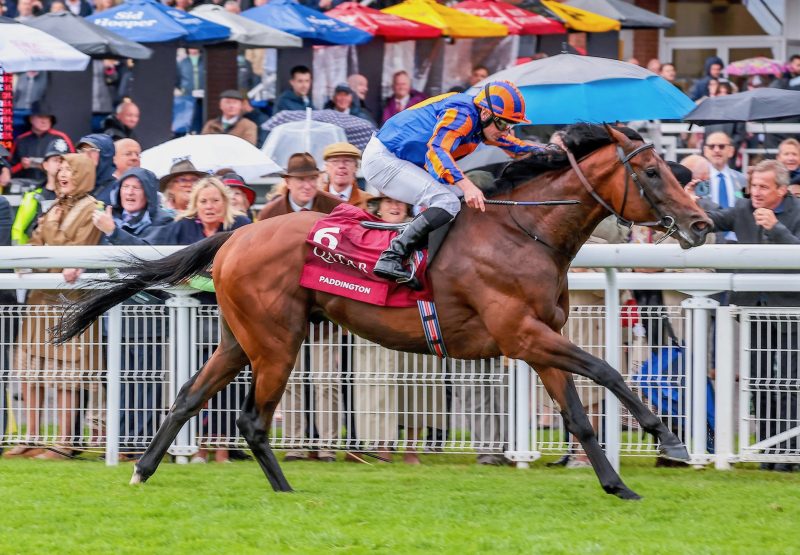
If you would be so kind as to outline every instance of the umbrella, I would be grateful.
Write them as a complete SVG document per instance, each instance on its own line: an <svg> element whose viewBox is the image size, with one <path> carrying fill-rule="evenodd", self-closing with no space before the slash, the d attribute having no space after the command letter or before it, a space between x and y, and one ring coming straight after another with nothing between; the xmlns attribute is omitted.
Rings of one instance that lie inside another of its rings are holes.
<svg viewBox="0 0 800 555"><path fill-rule="evenodd" d="M619 21L623 29L670 28L674 26L675 21L671 19L652 12L621 0L566 0L566 5Z"/></svg>
<svg viewBox="0 0 800 555"><path fill-rule="evenodd" d="M456 9L488 20L506 26L512 35L527 35L566 34L566 29L562 23L545 17L505 2L496 0L466 0L452 6Z"/></svg>
<svg viewBox="0 0 800 555"><path fill-rule="evenodd" d="M508 35L509 31L507 27L487 20L440 4L433 0L406 0L402 3L383 9L384 12L439 28L443 34L453 38L470 38L503 37Z"/></svg>
<svg viewBox="0 0 800 555"><path fill-rule="evenodd" d="M337 125L344 129L348 142L363 150L373 134L378 130L371 122L348 114L344 114L333 110L315 110L311 112L311 120ZM306 119L306 112L302 110L280 111L263 124L261 128L269 132L279 125L289 122L302 120Z"/></svg>
<svg viewBox="0 0 800 555"><path fill-rule="evenodd" d="M22 24L8 18L0 17L0 67L4 70L11 73L30 71L82 71L88 66L90 58L66 43L44 32Z"/></svg>
<svg viewBox="0 0 800 555"><path fill-rule="evenodd" d="M710 123L744 121L769 121L789 117L800 116L800 91L795 91L771 88L758 88L749 91L706 99L682 119L689 122L703 124Z"/></svg>
<svg viewBox="0 0 800 555"><path fill-rule="evenodd" d="M385 42L393 42L436 38L442 35L441 29L386 13L360 4L356 2L345 2L326 12L328 16L333 17L376 36L383 38Z"/></svg>
<svg viewBox="0 0 800 555"><path fill-rule="evenodd" d="M621 26L620 21L565 4L551 0L541 0L541 3L549 10L562 19L567 27L575 31L588 32L601 32L616 31L620 30Z"/></svg>
<svg viewBox="0 0 800 555"><path fill-rule="evenodd" d="M152 50L113 32L88 22L84 18L76 16L68 11L63 12L49 13L26 21L25 24L47 33L67 43L83 53L96 58L109 58L114 57L138 59L149 59L152 54Z"/></svg>
<svg viewBox="0 0 800 555"><path fill-rule="evenodd" d="M223 41L231 35L229 28L163 5L153 0L129 0L113 8L96 13L86 18L97 25L110 29L131 40L144 43L165 42L180 40L191 43Z"/></svg>
<svg viewBox="0 0 800 555"><path fill-rule="evenodd" d="M242 16L262 24L267 25L306 39L313 45L353 45L364 44L372 39L372 35L313 9L301 5L294 0L272 0L266 4L243 11Z"/></svg>
<svg viewBox="0 0 800 555"><path fill-rule="evenodd" d="M271 48L302 47L302 39L296 36L257 22L226 10L221 6L213 4L202 4L190 12L207 20L230 28L231 32L230 40L236 42L245 47L254 48Z"/></svg>
<svg viewBox="0 0 800 555"><path fill-rule="evenodd" d="M324 164L323 156L325 148L331 144L348 141L343 129L336 125L304 118L303 120L292 121L278 125L270 133L262 148L263 152L281 166L286 167L289 157L293 154L299 152L308 152L313 156L319 168L323 170Z"/></svg>
<svg viewBox="0 0 800 555"><path fill-rule="evenodd" d="M282 171L281 168L261 151L247 141L235 136L223 134L211 134L207 135L189 135L168 141L143 152L141 158L141 166L152 171L160 178L168 173L175 160L189 158L198 170L213 172L222 168L231 168L247 181L255 180L263 176Z"/></svg>
<svg viewBox="0 0 800 555"><path fill-rule="evenodd" d="M680 119L694 106L693 102L675 86L645 68L617 60L569 54L561 54L506 69L491 76L476 86L475 92L487 82L504 79L514 82L520 89L526 101L526 116L535 124L566 124L578 122L607 122L655 119Z"/></svg>
<svg viewBox="0 0 800 555"><path fill-rule="evenodd" d="M732 63L727 66L725 71L730 76L770 75L781 76L785 69L785 64L780 61L761 56L737 61Z"/></svg>

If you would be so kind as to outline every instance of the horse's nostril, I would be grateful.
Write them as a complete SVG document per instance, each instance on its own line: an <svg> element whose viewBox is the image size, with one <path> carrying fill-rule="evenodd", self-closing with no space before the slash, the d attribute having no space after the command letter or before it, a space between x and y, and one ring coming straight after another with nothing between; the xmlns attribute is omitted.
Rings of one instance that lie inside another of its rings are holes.
<svg viewBox="0 0 800 555"><path fill-rule="evenodd" d="M709 229L709 223L703 220L699 220L692 223L691 228L693 232L701 233Z"/></svg>

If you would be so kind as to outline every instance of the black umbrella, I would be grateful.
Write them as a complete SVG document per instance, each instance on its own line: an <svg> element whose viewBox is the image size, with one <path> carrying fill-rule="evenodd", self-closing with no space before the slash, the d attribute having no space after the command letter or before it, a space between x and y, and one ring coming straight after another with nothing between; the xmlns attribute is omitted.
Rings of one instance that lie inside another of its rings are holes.
<svg viewBox="0 0 800 555"><path fill-rule="evenodd" d="M94 24L67 11L47 14L25 21L25 24L45 32L67 43L76 49L94 58L118 58L149 59L152 54L152 50L138 43L125 38L116 33Z"/></svg>
<svg viewBox="0 0 800 555"><path fill-rule="evenodd" d="M758 88L749 91L706 99L687 115L683 119L688 122L701 124L742 121L767 121L796 116L800 116L800 91L794 91L771 88Z"/></svg>

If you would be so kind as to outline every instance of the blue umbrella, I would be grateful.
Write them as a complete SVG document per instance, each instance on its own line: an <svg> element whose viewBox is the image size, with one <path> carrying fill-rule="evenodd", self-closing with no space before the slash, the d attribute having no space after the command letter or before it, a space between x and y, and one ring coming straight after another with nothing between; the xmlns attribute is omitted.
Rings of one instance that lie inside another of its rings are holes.
<svg viewBox="0 0 800 555"><path fill-rule="evenodd" d="M143 43L168 42L176 40L187 42L213 42L225 40L231 35L229 28L163 5L152 0L130 0L110 9L95 14L86 18L98 25L109 29L133 41Z"/></svg>
<svg viewBox="0 0 800 555"><path fill-rule="evenodd" d="M371 34L333 18L327 16L322 13L299 4L294 0L271 0L268 4L246 10L241 15L257 22L306 39L312 44L319 45L353 45L364 44L373 38Z"/></svg>
<svg viewBox="0 0 800 555"><path fill-rule="evenodd" d="M617 60L568 54L561 54L513 67L496 73L477 85L475 92L487 82L503 79L515 83L520 89L526 101L526 115L534 124L567 124L579 122L591 122L595 123L655 119L680 119L694 108L694 103L678 88L645 68Z"/></svg>

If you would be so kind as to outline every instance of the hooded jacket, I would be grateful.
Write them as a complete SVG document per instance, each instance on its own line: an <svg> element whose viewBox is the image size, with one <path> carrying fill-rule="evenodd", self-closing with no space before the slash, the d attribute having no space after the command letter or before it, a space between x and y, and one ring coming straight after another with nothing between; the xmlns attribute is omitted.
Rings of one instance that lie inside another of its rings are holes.
<svg viewBox="0 0 800 555"><path fill-rule="evenodd" d="M115 114L111 114L103 120L102 128L102 132L110 137L113 142L125 138L137 139L133 129L128 127L121 122Z"/></svg>
<svg viewBox="0 0 800 555"><path fill-rule="evenodd" d="M114 143L107 134L98 133L85 136L80 139L79 143L85 141L97 146L100 151L99 162L96 169L96 177L92 194L96 200L102 201L106 204L111 204L110 193L116 181L113 175L115 168L113 160L115 153Z"/></svg>
<svg viewBox="0 0 800 555"><path fill-rule="evenodd" d="M697 100L709 94L708 86L709 82L712 78L709 72L712 65L717 64L724 68L724 62L717 56L710 56L705 60L704 67L704 75L702 78L695 82L690 91L689 95L692 100Z"/></svg>
<svg viewBox="0 0 800 555"><path fill-rule="evenodd" d="M145 245L150 243L144 239L154 233L154 228L170 223L174 220L167 212L160 208L158 193L159 184L158 179L152 172L146 169L137 167L127 170L115 184L110 193L113 218L116 224L114 232L110 235L104 237L104 242L114 245ZM136 177L140 182L144 190L147 203L144 209L126 222L123 218L124 213L121 201L120 185L129 177Z"/></svg>
<svg viewBox="0 0 800 555"><path fill-rule="evenodd" d="M96 207L96 201L90 194L95 182L95 169L93 161L84 154L66 154L63 159L72 168L75 191L67 197L58 190L58 197L53 206L45 213L39 226L33 234L30 244L51 246L70 245L97 245L102 232L93 225L92 214ZM54 346L47 342L48 334L47 330L52 324L53 318L34 316L24 319L20 334L23 351L30 349L31 355L73 362L81 372L90 373L102 369L98 338L99 325L95 324L86 332L62 345ZM81 295L80 291L53 291L35 290L29 296L27 305L62 304L62 298L73 299ZM52 269L49 271L58 273L62 269ZM87 339L89 334L93 334L94 339Z"/></svg>

